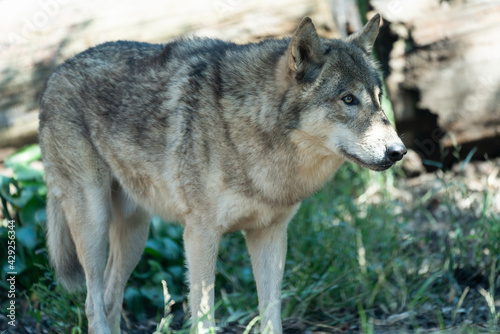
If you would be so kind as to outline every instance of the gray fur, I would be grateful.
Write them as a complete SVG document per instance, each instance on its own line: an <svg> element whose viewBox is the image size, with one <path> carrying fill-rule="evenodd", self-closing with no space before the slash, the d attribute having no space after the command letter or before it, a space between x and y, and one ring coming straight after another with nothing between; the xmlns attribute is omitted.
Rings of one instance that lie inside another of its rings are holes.
<svg viewBox="0 0 500 334"><path fill-rule="evenodd" d="M67 286L75 286L84 268L87 287L86 309L91 333L119 332L119 311L126 281L140 257L146 241L148 226L145 212L159 215L168 220L176 220L185 226L186 257L189 271L191 312L194 320L208 313L209 318L192 327L201 334L212 324L214 270L219 240L224 233L245 230L258 290L263 329L270 326L275 333L281 333L279 294L286 251L286 227L302 200L322 186L346 159L375 170L390 168L406 151L381 109L378 93L382 91L379 74L368 52L378 31L379 17L375 16L351 41L319 39L310 18L305 18L292 38L242 45L211 39L183 39L164 45L129 42L105 43L75 56L57 68L48 79L40 101L40 141L44 158L49 192L48 243L51 260L61 281ZM356 102L348 105L344 100L351 93ZM110 249L106 268L106 249Z"/></svg>

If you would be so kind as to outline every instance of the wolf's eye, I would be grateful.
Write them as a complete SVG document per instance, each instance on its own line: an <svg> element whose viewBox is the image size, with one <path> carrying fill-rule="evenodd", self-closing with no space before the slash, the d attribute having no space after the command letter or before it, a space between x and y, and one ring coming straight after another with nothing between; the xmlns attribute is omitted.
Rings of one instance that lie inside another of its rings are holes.
<svg viewBox="0 0 500 334"><path fill-rule="evenodd" d="M342 99L345 104L354 104L355 99L353 95L349 94L349 95L344 96Z"/></svg>

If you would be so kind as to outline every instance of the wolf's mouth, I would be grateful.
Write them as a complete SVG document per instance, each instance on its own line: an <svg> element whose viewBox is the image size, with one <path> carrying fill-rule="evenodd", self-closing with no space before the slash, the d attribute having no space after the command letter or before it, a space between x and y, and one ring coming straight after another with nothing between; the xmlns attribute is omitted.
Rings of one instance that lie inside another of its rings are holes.
<svg viewBox="0 0 500 334"><path fill-rule="evenodd" d="M340 148L340 151L343 156L350 161L355 163L363 167L376 171L383 171L388 169L394 165L394 162L387 160L384 159L383 161L376 163L371 163L364 161L357 156L348 152L343 148Z"/></svg>

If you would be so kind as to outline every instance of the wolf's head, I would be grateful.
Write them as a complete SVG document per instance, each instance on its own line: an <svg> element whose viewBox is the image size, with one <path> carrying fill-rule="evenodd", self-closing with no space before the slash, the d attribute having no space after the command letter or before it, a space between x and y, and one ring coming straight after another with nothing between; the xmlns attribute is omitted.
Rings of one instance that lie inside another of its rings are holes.
<svg viewBox="0 0 500 334"><path fill-rule="evenodd" d="M380 19L378 13L359 31L351 36L347 41L320 39L310 18L304 18L289 43L287 54L287 76L289 83L288 96L292 99L291 104L300 106L299 117L293 123L293 135L302 142L309 142L311 148L315 147L325 153L332 152L360 165L377 171L385 170L401 159L406 152L406 148L398 136L381 108L382 82L376 65L371 56L372 46L378 34Z"/></svg>

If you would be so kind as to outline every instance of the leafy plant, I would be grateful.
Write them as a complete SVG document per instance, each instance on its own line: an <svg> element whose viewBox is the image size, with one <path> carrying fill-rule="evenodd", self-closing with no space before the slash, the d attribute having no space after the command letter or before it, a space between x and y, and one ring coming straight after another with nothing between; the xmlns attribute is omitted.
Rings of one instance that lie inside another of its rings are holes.
<svg viewBox="0 0 500 334"><path fill-rule="evenodd" d="M41 153L38 145L32 145L24 148L9 157L5 162L5 166L13 170L13 177L8 177L0 174L0 197L4 219L0 228L0 241L3 245L7 245L7 222L13 220L15 228L15 272L17 272L16 287L22 291L27 291L44 273L43 268L47 263L44 241L44 227L46 219L45 203L47 190L43 177L44 173L40 165ZM6 264L1 267L2 280L0 285L5 286L6 273L11 271ZM7 259L6 253L7 249L1 246L0 251L1 258Z"/></svg>
<svg viewBox="0 0 500 334"><path fill-rule="evenodd" d="M182 234L182 227L174 224L169 224L157 217L153 217L151 221L150 236L146 244L144 253L139 263L128 282L124 297L127 309L137 318L141 319L147 314L153 313L157 312L164 307L164 299L162 287L162 281L166 282L170 289L172 299L177 303L184 301L186 293L186 289L184 283L184 264Z"/></svg>
<svg viewBox="0 0 500 334"><path fill-rule="evenodd" d="M29 313L36 319L38 323L43 323L55 333L61 333L81 334L87 332L87 320L85 314L85 294L83 290L75 293L69 293L57 284L52 270L44 267L45 271L43 277L40 277L39 281L32 286L30 296L30 306Z"/></svg>

